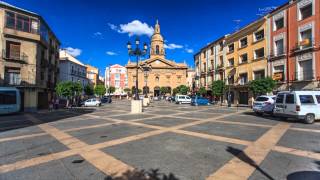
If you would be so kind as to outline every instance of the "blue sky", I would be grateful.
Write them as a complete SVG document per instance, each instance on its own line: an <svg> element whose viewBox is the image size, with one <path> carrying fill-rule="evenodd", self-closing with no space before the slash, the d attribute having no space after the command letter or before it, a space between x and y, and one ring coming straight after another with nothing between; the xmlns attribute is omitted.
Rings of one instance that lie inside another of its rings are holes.
<svg viewBox="0 0 320 180"><path fill-rule="evenodd" d="M86 64L90 64L99 68L101 72L110 64L118 64L125 65L129 58L127 54L126 44L129 40L134 41L134 34L141 34L141 41L149 43L150 41L149 36L144 34L150 34L151 28L158 18L161 26L161 32L165 39L169 49L166 50L168 59L173 59L177 62L186 62L193 67L193 54L208 43L226 34L233 32L238 24L234 20L242 20L239 24L241 27L258 18L261 10L271 7L276 7L286 2L288 0L195 0L160 0L156 1L146 0L58 0L4 0L11 4L41 14L62 43L61 47L67 48L75 54L79 60Z"/></svg>

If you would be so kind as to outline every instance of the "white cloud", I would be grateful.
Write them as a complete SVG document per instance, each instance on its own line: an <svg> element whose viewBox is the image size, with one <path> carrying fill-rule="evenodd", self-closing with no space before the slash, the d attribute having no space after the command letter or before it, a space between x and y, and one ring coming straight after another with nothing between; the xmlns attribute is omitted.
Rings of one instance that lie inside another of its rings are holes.
<svg viewBox="0 0 320 180"><path fill-rule="evenodd" d="M172 43L168 44L164 44L164 48L169 49L180 49L184 47L181 45L176 44Z"/></svg>
<svg viewBox="0 0 320 180"><path fill-rule="evenodd" d="M68 54L69 54L75 57L79 56L82 52L82 50L77 48L68 47L66 48L65 48Z"/></svg>
<svg viewBox="0 0 320 180"><path fill-rule="evenodd" d="M194 50L190 48L186 48L185 50L186 52L191 54L194 53Z"/></svg>
<svg viewBox="0 0 320 180"><path fill-rule="evenodd" d="M154 30L152 26L150 26L146 23L142 23L141 21L137 20L133 20L133 21L126 24L120 24L119 26L113 25L115 24L108 23L109 28L119 33L122 33L130 35L128 36L139 35L137 36L145 35L150 36L153 34Z"/></svg>
<svg viewBox="0 0 320 180"><path fill-rule="evenodd" d="M112 51L107 51L106 54L110 56L114 56L118 54Z"/></svg>
<svg viewBox="0 0 320 180"><path fill-rule="evenodd" d="M97 32L93 33L93 38L105 39L103 37L103 34L100 32Z"/></svg>

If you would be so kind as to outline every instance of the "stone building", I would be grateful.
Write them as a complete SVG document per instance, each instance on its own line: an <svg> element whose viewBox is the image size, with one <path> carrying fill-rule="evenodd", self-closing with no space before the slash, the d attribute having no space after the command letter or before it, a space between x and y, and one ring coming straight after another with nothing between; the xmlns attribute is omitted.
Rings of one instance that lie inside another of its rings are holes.
<svg viewBox="0 0 320 180"><path fill-rule="evenodd" d="M121 95L125 94L124 89L128 87L127 76L127 71L125 67L118 64L116 64L106 68L105 73L105 87L107 88L110 86L115 87L115 95Z"/></svg>
<svg viewBox="0 0 320 180"><path fill-rule="evenodd" d="M155 31L151 38L150 53L150 57L147 59L138 63L139 70L138 77L138 88L142 90L148 91L150 95L156 96L160 96L160 87L169 87L171 90L181 85L187 85L187 72L188 66L184 63L177 63L172 60L166 59L165 55L164 40L160 32L160 26L158 21L155 26ZM136 78L137 80L136 73L137 63L129 61L126 66L128 75L128 87L131 88L135 86ZM141 67L143 66L147 66L151 67L151 71L147 74L144 73Z"/></svg>
<svg viewBox="0 0 320 180"><path fill-rule="evenodd" d="M54 89L58 78L59 70L59 50L60 42L51 30L48 25L40 15L11 5L4 2L0 1L0 35L1 39L0 44L0 48L2 52L0 60L0 86L8 86L17 87L21 93L21 102L22 111L35 111L38 109L47 108L49 100L54 96Z"/></svg>

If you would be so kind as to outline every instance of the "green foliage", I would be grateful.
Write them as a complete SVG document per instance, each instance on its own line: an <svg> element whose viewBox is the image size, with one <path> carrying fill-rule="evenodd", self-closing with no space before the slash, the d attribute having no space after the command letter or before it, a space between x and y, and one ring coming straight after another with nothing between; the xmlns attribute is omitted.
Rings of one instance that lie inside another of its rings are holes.
<svg viewBox="0 0 320 180"><path fill-rule="evenodd" d="M139 94L143 92L142 91L141 89L138 89L138 92Z"/></svg>
<svg viewBox="0 0 320 180"><path fill-rule="evenodd" d="M167 94L171 94L171 88L169 87L161 87L160 89L160 93L164 95Z"/></svg>
<svg viewBox="0 0 320 180"><path fill-rule="evenodd" d="M200 87L199 92L198 90L199 95L203 95L202 96L207 94L207 91L205 87Z"/></svg>
<svg viewBox="0 0 320 180"><path fill-rule="evenodd" d="M94 89L94 93L99 96L102 96L106 94L106 89L104 85L97 85Z"/></svg>
<svg viewBox="0 0 320 180"><path fill-rule="evenodd" d="M225 83L221 80L216 80L218 81L214 81L212 84L212 88L211 86L212 91L212 95L215 96L219 97L223 95L225 88Z"/></svg>
<svg viewBox="0 0 320 180"><path fill-rule="evenodd" d="M114 93L116 89L114 88L116 87L110 86L107 90L107 92L112 94L113 93Z"/></svg>
<svg viewBox="0 0 320 180"><path fill-rule="evenodd" d="M94 93L94 91L92 87L93 86L87 85L84 87L84 93L89 96L93 95Z"/></svg>
<svg viewBox="0 0 320 180"><path fill-rule="evenodd" d="M173 91L173 95L175 95L179 93L179 89L178 88L174 88Z"/></svg>
<svg viewBox="0 0 320 180"><path fill-rule="evenodd" d="M66 82L59 82L56 87L55 89L58 96L63 97L69 98L76 95L80 95L80 94L82 91L82 87L80 83L78 82L64 81Z"/></svg>
<svg viewBox="0 0 320 180"><path fill-rule="evenodd" d="M126 93L128 93L132 90L129 88L125 88L124 91Z"/></svg>
<svg viewBox="0 0 320 180"><path fill-rule="evenodd" d="M276 85L276 83L272 78L268 77L269 78L264 78L251 81L249 84L249 88L254 94L255 95L261 95L266 94L272 91Z"/></svg>
<svg viewBox="0 0 320 180"><path fill-rule="evenodd" d="M134 94L135 94L135 86L133 86L131 90L131 93ZM138 89L138 90L139 95L142 91L141 89Z"/></svg>
<svg viewBox="0 0 320 180"><path fill-rule="evenodd" d="M179 91L179 93L183 95L187 95L187 94L189 90L189 88L187 86L183 85L182 85L178 87Z"/></svg>

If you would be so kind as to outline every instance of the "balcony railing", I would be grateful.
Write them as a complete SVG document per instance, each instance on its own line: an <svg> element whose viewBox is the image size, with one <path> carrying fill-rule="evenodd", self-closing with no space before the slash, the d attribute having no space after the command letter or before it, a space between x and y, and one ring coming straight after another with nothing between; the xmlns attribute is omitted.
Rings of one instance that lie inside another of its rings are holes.
<svg viewBox="0 0 320 180"><path fill-rule="evenodd" d="M295 52L299 52L308 50L312 50L315 46L315 42L314 38L309 38L311 39L305 39L296 44L292 50L290 51Z"/></svg>
<svg viewBox="0 0 320 180"><path fill-rule="evenodd" d="M14 61L23 63L27 63L28 61L28 56L24 53L19 53L17 54L11 53L5 50L2 50L2 58L6 60Z"/></svg>
<svg viewBox="0 0 320 180"><path fill-rule="evenodd" d="M3 82L0 82L0 85L5 86L18 86L23 87L21 86L27 87L31 87L31 86L33 87L37 85L35 81L36 81L35 78L22 78L18 76L14 77L11 77L7 74L5 74Z"/></svg>
<svg viewBox="0 0 320 180"><path fill-rule="evenodd" d="M295 75L295 80L299 81L303 81L314 80L315 78L315 71L311 69L309 70L305 70L296 72Z"/></svg>
<svg viewBox="0 0 320 180"><path fill-rule="evenodd" d="M269 59L270 57L270 59L283 57L286 56L285 50L283 49L281 50L276 51L272 50L270 53Z"/></svg>

